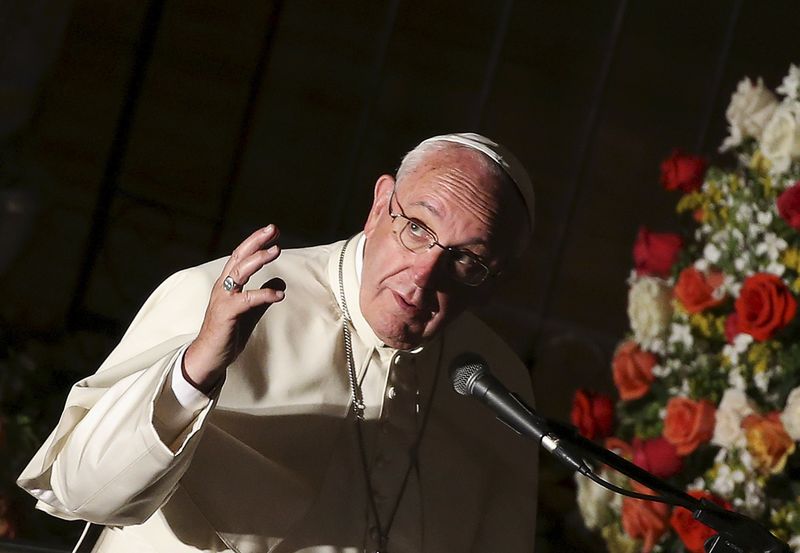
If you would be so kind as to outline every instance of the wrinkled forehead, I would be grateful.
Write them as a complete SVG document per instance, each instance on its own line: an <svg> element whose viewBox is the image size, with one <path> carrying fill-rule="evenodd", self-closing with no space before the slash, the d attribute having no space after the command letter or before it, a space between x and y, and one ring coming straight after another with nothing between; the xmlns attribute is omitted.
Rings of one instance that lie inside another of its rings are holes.
<svg viewBox="0 0 800 553"><path fill-rule="evenodd" d="M435 136L423 141L406 156L413 157L415 153L423 155L428 152L454 147L465 148L480 154L481 158L493 174L503 181L512 184L517 192L516 197L521 200L526 212L529 232L533 229L535 201L535 196L532 182L525 167L513 153L506 147L485 136L475 133L455 133Z"/></svg>
<svg viewBox="0 0 800 553"><path fill-rule="evenodd" d="M490 164L476 152L453 145L443 145L434 150L427 150L400 168L397 175L397 190L403 189L403 196L414 191L436 191L440 188L458 190L462 188L471 188L477 191L494 194L497 181Z"/></svg>
<svg viewBox="0 0 800 553"><path fill-rule="evenodd" d="M480 152L455 144L440 144L434 149L425 151L423 155L398 172L397 188L401 197L414 201L425 201L419 198L431 198L445 210L462 208L468 213L500 215L510 215L513 211L516 218L525 217L524 200L509 176L489 158Z"/></svg>
<svg viewBox="0 0 800 553"><path fill-rule="evenodd" d="M527 237L526 213L523 200L515 186L504 172L478 152L455 145L427 153L426 157L399 178L396 190L398 204L409 214L421 219L423 223L432 225L434 231L456 242L479 244L494 250L499 244L517 243ZM449 236L456 226L465 234L456 231L457 236ZM441 224L454 226L441 228Z"/></svg>

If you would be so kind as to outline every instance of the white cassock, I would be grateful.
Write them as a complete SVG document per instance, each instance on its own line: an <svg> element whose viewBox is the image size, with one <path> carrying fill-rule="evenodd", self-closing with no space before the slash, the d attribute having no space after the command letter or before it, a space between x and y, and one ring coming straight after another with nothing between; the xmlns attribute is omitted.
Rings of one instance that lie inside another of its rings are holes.
<svg viewBox="0 0 800 553"><path fill-rule="evenodd" d="M257 287L276 275L287 282L286 300L269 307L239 358L230 366L219 395L188 411L176 400L170 384L176 359L199 331L211 289L223 268L225 258L174 274L158 287L141 309L121 341L95 374L77 383L69 393L61 421L20 477L18 483L39 499L38 508L65 519L84 519L108 526L94 551L121 553L211 551L349 553L376 550L377 527L366 486L367 475L383 530L396 509L389 533L389 550L396 553L532 552L535 532L537 452L535 446L504 427L480 403L454 393L447 374L452 359L466 350L482 355L498 378L532 404L530 380L526 368L500 338L470 313L464 314L415 354L384 346L365 321L359 307L356 239L347 246L343 274L345 297L353 323L353 353L366 404L365 445L368 468L364 470L352 415L339 296L339 258L343 243L287 251L252 277L247 287ZM409 470L410 450L422 431L416 464ZM170 421L189 421L176 432Z"/></svg>

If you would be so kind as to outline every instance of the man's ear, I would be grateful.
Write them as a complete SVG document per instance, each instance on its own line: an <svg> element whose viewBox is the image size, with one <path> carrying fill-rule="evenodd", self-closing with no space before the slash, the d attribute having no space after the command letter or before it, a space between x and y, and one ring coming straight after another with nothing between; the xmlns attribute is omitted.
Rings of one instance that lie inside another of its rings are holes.
<svg viewBox="0 0 800 553"><path fill-rule="evenodd" d="M388 216L389 200L395 184L395 179L391 175L383 174L377 180L374 189L374 194L373 203L364 227L364 232L368 237L374 231L383 216Z"/></svg>

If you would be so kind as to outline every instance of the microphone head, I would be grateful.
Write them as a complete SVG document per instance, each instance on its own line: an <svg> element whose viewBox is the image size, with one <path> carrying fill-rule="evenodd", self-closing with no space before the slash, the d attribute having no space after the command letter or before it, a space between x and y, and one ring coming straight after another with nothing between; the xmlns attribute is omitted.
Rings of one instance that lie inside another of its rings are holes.
<svg viewBox="0 0 800 553"><path fill-rule="evenodd" d="M486 361L480 356L474 353L468 352L459 355L451 361L449 372L451 381L456 392L462 395L470 395L476 379L488 372L488 367Z"/></svg>

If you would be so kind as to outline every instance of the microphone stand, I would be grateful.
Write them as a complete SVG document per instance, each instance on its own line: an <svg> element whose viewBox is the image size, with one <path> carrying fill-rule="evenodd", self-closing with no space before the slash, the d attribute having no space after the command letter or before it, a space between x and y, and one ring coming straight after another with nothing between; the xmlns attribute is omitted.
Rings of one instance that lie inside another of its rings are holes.
<svg viewBox="0 0 800 553"><path fill-rule="evenodd" d="M664 498L664 502L690 510L697 520L718 532L704 543L705 553L791 553L789 546L756 521L738 513L727 510L707 500L699 500L635 465L629 461L583 437L571 426L549 419L544 419L551 430L550 434L560 441L561 447L566 447L602 463L657 492Z"/></svg>

